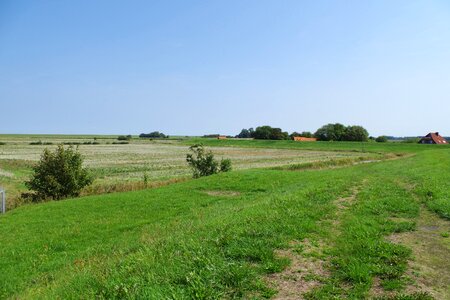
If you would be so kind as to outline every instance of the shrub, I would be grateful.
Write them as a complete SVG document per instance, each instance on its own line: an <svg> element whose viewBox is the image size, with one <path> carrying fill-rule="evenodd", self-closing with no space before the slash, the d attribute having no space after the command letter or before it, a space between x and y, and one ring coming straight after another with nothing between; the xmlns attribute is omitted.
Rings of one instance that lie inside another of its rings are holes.
<svg viewBox="0 0 450 300"><path fill-rule="evenodd" d="M186 160L189 165L193 171L193 177L196 178L207 176L221 172L226 172L231 170L231 161L228 159L222 159L220 164L215 160L214 156L211 151L206 151L202 144L196 144L189 148L192 153L187 154Z"/></svg>
<svg viewBox="0 0 450 300"><path fill-rule="evenodd" d="M201 137L205 138L217 138L221 135L219 134L206 134Z"/></svg>
<svg viewBox="0 0 450 300"><path fill-rule="evenodd" d="M378 142L387 142L388 140L386 136L380 136L376 138L375 141Z"/></svg>
<svg viewBox="0 0 450 300"><path fill-rule="evenodd" d="M421 138L410 137L408 138L407 138L403 140L402 139L402 143L418 143L420 139Z"/></svg>
<svg viewBox="0 0 450 300"><path fill-rule="evenodd" d="M231 161L230 159L222 159L220 163L220 172L227 172L232 170Z"/></svg>
<svg viewBox="0 0 450 300"><path fill-rule="evenodd" d="M71 146L65 149L63 145L59 145L57 149L53 152L45 149L38 164L32 168L34 173L29 181L24 183L32 192L32 200L52 199L57 200L69 197L78 197L82 189L92 183L93 180L86 169L82 167L83 159L80 153Z"/></svg>
<svg viewBox="0 0 450 300"><path fill-rule="evenodd" d="M51 145L54 143L50 142L43 142L40 140L36 142L30 142L29 145Z"/></svg>
<svg viewBox="0 0 450 300"><path fill-rule="evenodd" d="M149 186L148 185L149 178L147 173L145 172L143 175L143 182L145 187Z"/></svg>
<svg viewBox="0 0 450 300"><path fill-rule="evenodd" d="M122 136L118 136L117 140L122 141L128 141L132 139L132 136L130 135L126 135L128 136L120 135Z"/></svg>

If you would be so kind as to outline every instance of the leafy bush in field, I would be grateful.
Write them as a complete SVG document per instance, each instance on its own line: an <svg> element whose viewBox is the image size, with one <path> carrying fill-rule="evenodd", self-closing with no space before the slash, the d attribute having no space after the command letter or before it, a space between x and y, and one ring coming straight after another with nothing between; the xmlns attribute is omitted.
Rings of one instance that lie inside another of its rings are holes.
<svg viewBox="0 0 450 300"><path fill-rule="evenodd" d="M386 136L380 136L376 138L375 141L378 142L387 142L388 140Z"/></svg>
<svg viewBox="0 0 450 300"><path fill-rule="evenodd" d="M128 141L132 139L132 137L133 136L129 135L124 136L126 135L120 135L122 136L118 136L117 140L122 141Z"/></svg>
<svg viewBox="0 0 450 300"><path fill-rule="evenodd" d="M29 145L51 145L54 143L50 142L43 142L40 140L36 142L30 142Z"/></svg>
<svg viewBox="0 0 450 300"><path fill-rule="evenodd" d="M203 145L199 144L195 144L189 148L192 153L187 154L186 160L189 165L193 171L193 177L196 178L207 176L221 172L226 172L231 170L231 161L228 159L222 159L220 163L215 159L213 153L204 149Z"/></svg>
<svg viewBox="0 0 450 300"><path fill-rule="evenodd" d="M231 161L230 159L222 159L220 163L220 172L227 172L232 170Z"/></svg>
<svg viewBox="0 0 450 300"><path fill-rule="evenodd" d="M82 188L91 184L93 180L86 169L82 167L83 158L79 152L71 147L66 149L61 144L53 153L45 149L38 164L32 168L34 173L29 181L24 184L33 192L31 196L33 200L53 199L56 200L68 197L78 196Z"/></svg>
<svg viewBox="0 0 450 300"><path fill-rule="evenodd" d="M420 139L421 138L407 138L403 140L402 139L402 143L418 143Z"/></svg>
<svg viewBox="0 0 450 300"><path fill-rule="evenodd" d="M116 145L129 144L129 142L127 141L119 141L117 142L113 142L112 144Z"/></svg>

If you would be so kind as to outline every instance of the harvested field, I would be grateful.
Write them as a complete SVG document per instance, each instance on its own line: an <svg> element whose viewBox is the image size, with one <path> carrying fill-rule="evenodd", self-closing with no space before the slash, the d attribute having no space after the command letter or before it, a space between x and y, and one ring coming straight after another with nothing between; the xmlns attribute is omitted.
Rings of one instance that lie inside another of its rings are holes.
<svg viewBox="0 0 450 300"><path fill-rule="evenodd" d="M0 141L6 144L0 146L0 179L9 192L10 198L17 198L25 189L23 182L31 173L31 166L38 161L44 148L55 149L57 144L68 143L78 143L82 145L75 145L85 157L85 163L91 170L95 178L94 186L87 190L87 194L97 194L106 191L136 190L144 187L141 183L145 173L150 181L165 181L189 177L191 173L186 163L186 155L189 151L189 146L177 140L150 140L134 139L128 144L111 144L117 140L110 137L98 138L94 141L92 137L74 137L48 136L44 138L21 136L0 136ZM231 159L233 170L269 167L316 162L333 159L356 158L367 155L358 152L300 150L292 149L284 149L225 147L210 147L217 159L226 158ZM31 142L41 141L45 145L30 145ZM87 142L95 142L99 144L83 145Z"/></svg>

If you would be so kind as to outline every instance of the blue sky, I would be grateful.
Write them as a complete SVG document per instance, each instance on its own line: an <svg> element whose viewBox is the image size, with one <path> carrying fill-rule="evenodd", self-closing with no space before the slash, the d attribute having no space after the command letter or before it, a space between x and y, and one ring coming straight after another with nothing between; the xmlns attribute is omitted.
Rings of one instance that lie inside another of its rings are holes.
<svg viewBox="0 0 450 300"><path fill-rule="evenodd" d="M0 133L87 133L136 134L158 130L167 134L194 135L210 133L237 134L241 129L266 124L292 131L314 130L329 122L364 125L372 135L420 135L434 130L450 136L450 1L391 1L348 1L250 0L194 1L113 1L109 0L43 1L0 0L0 100L1 114Z"/></svg>

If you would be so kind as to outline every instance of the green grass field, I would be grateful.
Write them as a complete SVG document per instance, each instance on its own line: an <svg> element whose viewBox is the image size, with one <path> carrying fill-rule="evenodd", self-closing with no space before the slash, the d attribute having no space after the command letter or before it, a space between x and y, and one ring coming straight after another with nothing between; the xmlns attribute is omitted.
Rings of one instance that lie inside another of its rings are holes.
<svg viewBox="0 0 450 300"><path fill-rule="evenodd" d="M25 299L93 298L108 299L213 299L244 298L249 299L302 297L308 299L450 299L450 190L448 184L450 177L450 148L408 144L313 143L202 140L203 144L231 151L236 147L242 155L255 149L320 153L322 158L314 163L289 159L275 164L239 169L231 172L140 191L90 196L74 199L21 206L0 217L0 298ZM327 153L350 153L390 159L367 163L324 163ZM186 147L198 140L178 141Z"/></svg>

